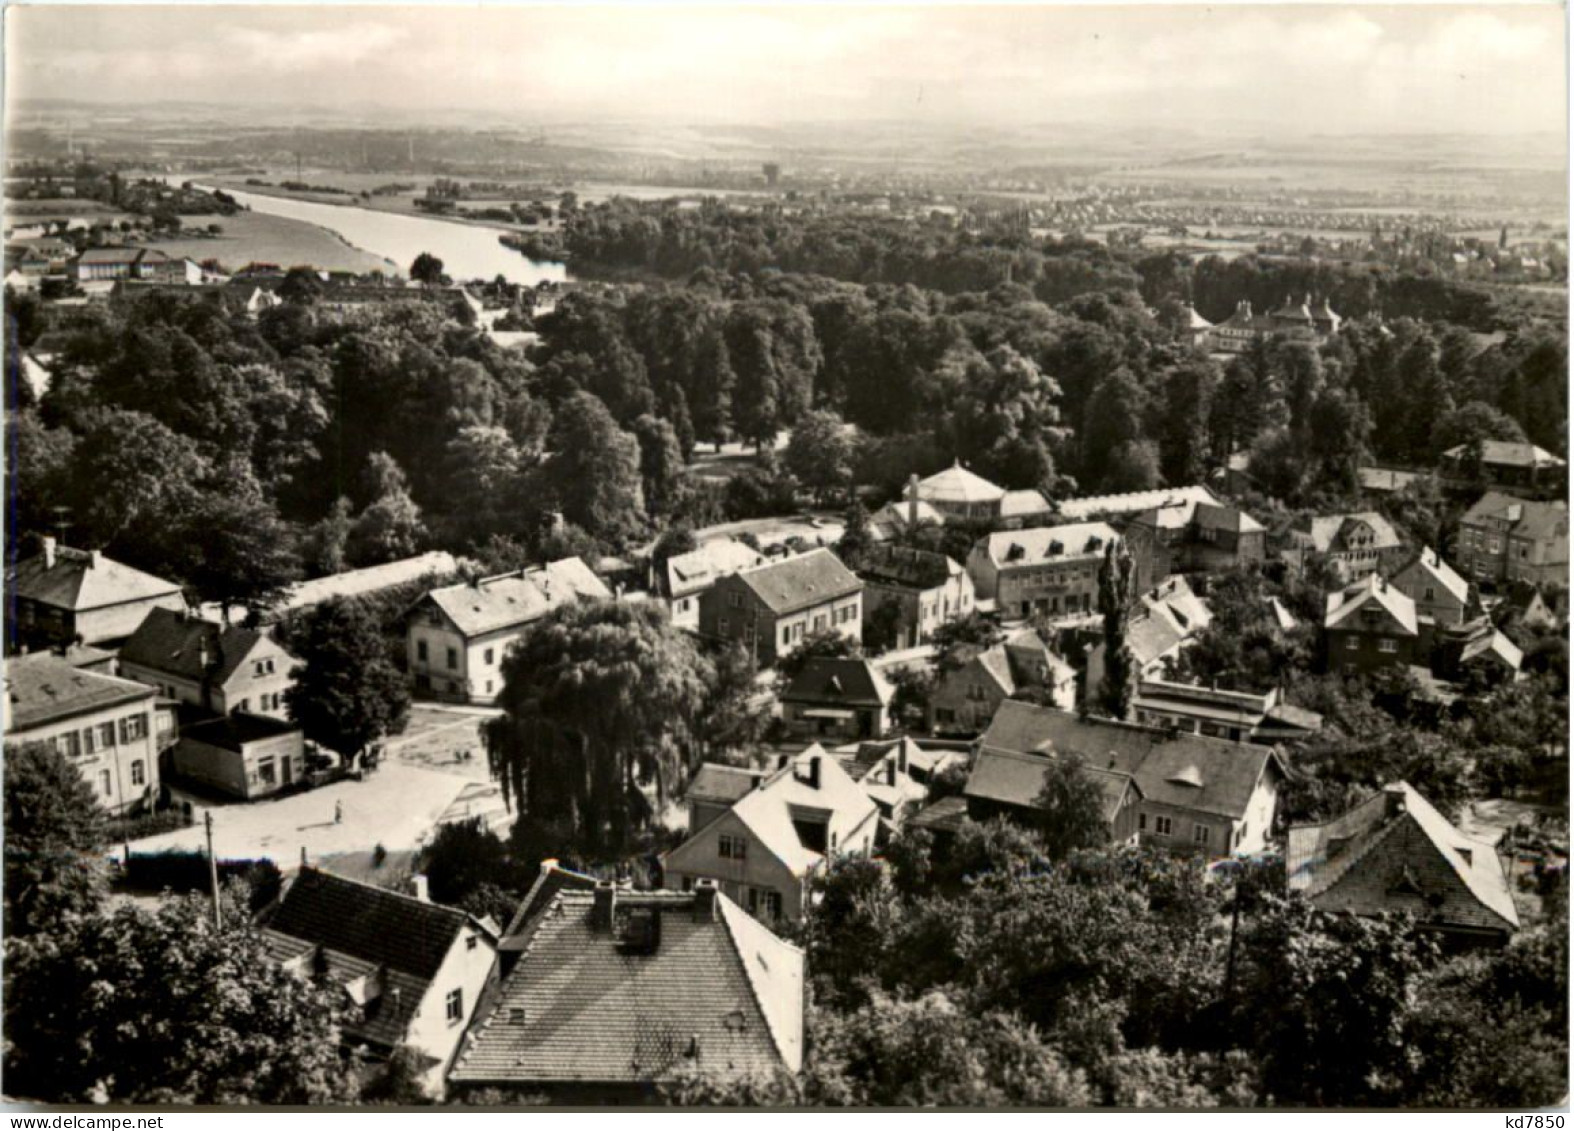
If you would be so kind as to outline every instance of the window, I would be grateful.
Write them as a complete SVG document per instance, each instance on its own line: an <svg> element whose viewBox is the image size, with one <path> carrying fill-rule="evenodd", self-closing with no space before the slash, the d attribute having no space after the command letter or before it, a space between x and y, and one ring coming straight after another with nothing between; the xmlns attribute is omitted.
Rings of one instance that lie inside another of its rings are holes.
<svg viewBox="0 0 1574 1131"><path fill-rule="evenodd" d="M448 993L445 1000L445 1007L446 1019L450 1025L456 1024L463 1019L463 1006L462 989L455 989Z"/></svg>
<svg viewBox="0 0 1574 1131"><path fill-rule="evenodd" d="M718 855L724 859L746 860L747 841L743 838L724 834L719 837L718 846Z"/></svg>
<svg viewBox="0 0 1574 1131"><path fill-rule="evenodd" d="M466 947L467 951L474 951L478 945L478 939L474 934L466 937Z"/></svg>
<svg viewBox="0 0 1574 1131"><path fill-rule="evenodd" d="M681 884L683 892L691 892L693 889L693 878L686 875L681 878Z"/></svg>
<svg viewBox="0 0 1574 1131"><path fill-rule="evenodd" d="M1490 540L1489 547L1489 553L1496 554L1500 552L1501 543L1499 539L1495 537Z"/></svg>
<svg viewBox="0 0 1574 1131"><path fill-rule="evenodd" d="M718 621L718 631L724 633L728 631L729 623L728 618L722 616Z"/></svg>
<svg viewBox="0 0 1574 1131"><path fill-rule="evenodd" d="M1435 589L1431 586L1424 587L1423 596L1423 600L1428 601L1433 601L1435 598Z"/></svg>
<svg viewBox="0 0 1574 1131"><path fill-rule="evenodd" d="M258 774L260 783L271 786L277 783L275 759L270 756L260 760L258 764Z"/></svg>
<svg viewBox="0 0 1574 1131"><path fill-rule="evenodd" d="M737 592L730 592L728 595L728 602L730 607L735 608L742 608L742 595Z"/></svg>
<svg viewBox="0 0 1574 1131"><path fill-rule="evenodd" d="M128 743L144 739L147 734L146 717L139 715L122 719L120 726L122 743Z"/></svg>
<svg viewBox="0 0 1574 1131"><path fill-rule="evenodd" d="M814 617L813 626L815 631L822 631L827 625L827 617L823 614L819 614Z"/></svg>
<svg viewBox="0 0 1574 1131"><path fill-rule="evenodd" d="M491 666L494 662L495 649L489 648L484 651L484 663Z"/></svg>
<svg viewBox="0 0 1574 1131"><path fill-rule="evenodd" d="M250 703L249 698L242 698L239 702L237 710L241 712L249 712Z"/></svg>
<svg viewBox="0 0 1574 1131"><path fill-rule="evenodd" d="M96 752L96 729L92 727L88 727L81 732L82 747L85 753L91 754Z"/></svg>
<svg viewBox="0 0 1574 1131"><path fill-rule="evenodd" d="M1209 841L1210 830L1207 826L1199 824L1194 824L1194 842L1201 845L1206 845Z"/></svg>
<svg viewBox="0 0 1574 1131"><path fill-rule="evenodd" d="M142 760L134 760L130 766L131 785L135 786L142 786L146 784L145 765Z"/></svg>
<svg viewBox="0 0 1574 1131"><path fill-rule="evenodd" d="M1172 820L1169 816L1161 815L1155 815L1154 820L1154 832L1159 835L1167 836L1171 834L1172 828Z"/></svg>
<svg viewBox="0 0 1574 1131"><path fill-rule="evenodd" d="M67 757L76 757L80 752L80 744L79 735L74 731L57 735L54 740L54 746L57 753Z"/></svg>
<svg viewBox="0 0 1574 1131"><path fill-rule="evenodd" d="M253 663L254 676L260 676L264 675L266 671L266 667L264 662L259 660Z"/></svg>
<svg viewBox="0 0 1574 1131"><path fill-rule="evenodd" d="M761 893L762 897L764 917L769 920L779 919L782 914L782 902L780 893L774 890L766 890Z"/></svg>
<svg viewBox="0 0 1574 1131"><path fill-rule="evenodd" d="M495 681L488 679L485 684L485 691L488 695L493 693L493 682Z"/></svg>
<svg viewBox="0 0 1574 1131"><path fill-rule="evenodd" d="M789 645L791 641L791 626L784 626L782 632L782 645Z"/></svg>
<svg viewBox="0 0 1574 1131"><path fill-rule="evenodd" d="M451 670L457 669L457 650L451 646L446 649L446 667Z"/></svg>
<svg viewBox="0 0 1574 1131"><path fill-rule="evenodd" d="M105 723L98 726L99 746L104 749L115 747L115 727L113 723Z"/></svg>
<svg viewBox="0 0 1574 1131"><path fill-rule="evenodd" d="M424 640L417 640L417 658L419 662L424 663L428 661L428 643Z"/></svg>
<svg viewBox="0 0 1574 1131"><path fill-rule="evenodd" d="M1346 650L1357 650L1359 647L1359 639L1353 636L1348 636L1346 639Z"/></svg>
<svg viewBox="0 0 1574 1131"><path fill-rule="evenodd" d="M105 798L112 796L112 782L110 770L102 770L99 774L99 784L100 790Z"/></svg>
<svg viewBox="0 0 1574 1131"><path fill-rule="evenodd" d="M1379 641L1379 652L1391 654L1397 652L1397 642L1392 639L1385 638Z"/></svg>
<svg viewBox="0 0 1574 1131"><path fill-rule="evenodd" d="M1139 813L1139 831L1146 831L1147 827L1147 815L1144 813Z"/></svg>

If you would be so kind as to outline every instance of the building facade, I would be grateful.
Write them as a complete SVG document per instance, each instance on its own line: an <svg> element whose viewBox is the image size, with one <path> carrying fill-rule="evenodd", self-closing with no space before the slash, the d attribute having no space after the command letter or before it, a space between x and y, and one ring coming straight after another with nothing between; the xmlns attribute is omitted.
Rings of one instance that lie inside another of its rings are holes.
<svg viewBox="0 0 1574 1131"><path fill-rule="evenodd" d="M882 617L892 617L897 627L893 648L913 647L927 641L939 627L952 620L968 616L975 610L974 587L971 577L958 563L941 553L890 545L875 545L854 564L855 571L864 584L863 620L866 634L871 623ZM895 606L895 615L880 610Z"/></svg>
<svg viewBox="0 0 1574 1131"><path fill-rule="evenodd" d="M787 734L800 738L843 742L883 737L891 723L891 705L895 692L893 687L867 659L815 657L808 659L780 696L781 722Z"/></svg>
<svg viewBox="0 0 1574 1131"><path fill-rule="evenodd" d="M238 712L284 720L288 715L283 695L294 682L292 672L299 662L266 632L221 624L187 614L184 610L152 609L118 655L121 674L158 689L166 697L222 715Z"/></svg>
<svg viewBox="0 0 1574 1131"><path fill-rule="evenodd" d="M737 641L750 651L760 668L772 666L814 632L834 631L856 642L862 639L864 584L828 549L817 549L805 554L721 578L700 597L699 632L706 636Z"/></svg>
<svg viewBox="0 0 1574 1131"><path fill-rule="evenodd" d="M58 545L53 537L45 537L39 553L19 561L8 574L7 587L12 598L11 617L7 619L12 643L28 649L78 643L116 648L132 635L153 608L182 611L187 605L179 585L110 559L96 550L84 551Z"/></svg>
<svg viewBox="0 0 1574 1131"><path fill-rule="evenodd" d="M657 580L657 591L666 602L673 623L679 627L698 631L700 595L724 575L766 564L766 557L745 543L724 539L707 543L690 552L669 558Z"/></svg>
<svg viewBox="0 0 1574 1131"><path fill-rule="evenodd" d="M1568 509L1564 502L1537 502L1491 490L1461 517L1456 554L1467 576L1495 584L1527 582L1533 585L1567 589L1569 584L1568 553Z"/></svg>
<svg viewBox="0 0 1574 1131"><path fill-rule="evenodd" d="M1327 596L1323 628L1325 670L1349 675L1364 674L1395 667L1426 664L1429 641L1423 641L1414 601L1378 575L1373 574Z"/></svg>
<svg viewBox="0 0 1574 1131"><path fill-rule="evenodd" d="M253 800L274 794L305 780L306 770L303 734L299 727L280 720L257 715L231 714L190 724L182 729L172 757L172 769L178 776L243 800Z"/></svg>
<svg viewBox="0 0 1574 1131"><path fill-rule="evenodd" d="M994 600L997 610L1005 617L1026 617L1037 614L1051 617L1085 615L1095 610L1098 591L1098 571L1108 546L1119 539L1115 531L1104 522L1088 522L1052 527L1000 532L983 537L969 554L968 569L978 597Z"/></svg>

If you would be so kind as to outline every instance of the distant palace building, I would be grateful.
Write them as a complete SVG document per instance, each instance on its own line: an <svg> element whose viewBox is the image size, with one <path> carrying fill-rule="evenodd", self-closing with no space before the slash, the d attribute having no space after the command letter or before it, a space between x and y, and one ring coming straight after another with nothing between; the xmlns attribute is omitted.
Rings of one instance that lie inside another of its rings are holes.
<svg viewBox="0 0 1574 1131"><path fill-rule="evenodd" d="M1316 342L1324 341L1338 332L1343 320L1331 307L1326 296L1314 307L1312 297L1307 294L1299 304L1287 296L1282 306L1267 315L1254 314L1251 303L1245 300L1238 302L1234 313L1224 321L1211 326L1189 306L1185 308L1188 318L1188 334L1197 345L1211 352L1232 354L1247 352L1256 341L1280 334Z"/></svg>

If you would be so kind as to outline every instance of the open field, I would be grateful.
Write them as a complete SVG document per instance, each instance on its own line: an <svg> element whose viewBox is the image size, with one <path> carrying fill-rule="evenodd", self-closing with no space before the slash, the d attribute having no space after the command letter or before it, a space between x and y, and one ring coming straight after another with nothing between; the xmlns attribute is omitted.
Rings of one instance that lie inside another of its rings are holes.
<svg viewBox="0 0 1574 1131"><path fill-rule="evenodd" d="M188 257L198 262L214 258L233 271L253 262L267 262L282 266L309 265L319 269L364 272L376 270L397 271L399 267L379 257L350 246L328 230L309 223L255 213L238 213L232 216L211 218L223 226L223 235L217 238L184 238L160 240L150 244L169 255Z"/></svg>

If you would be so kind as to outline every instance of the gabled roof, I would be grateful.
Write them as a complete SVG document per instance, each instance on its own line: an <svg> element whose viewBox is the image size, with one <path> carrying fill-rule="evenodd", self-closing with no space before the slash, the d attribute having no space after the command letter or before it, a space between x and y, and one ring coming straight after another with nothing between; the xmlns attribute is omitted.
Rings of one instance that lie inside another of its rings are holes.
<svg viewBox="0 0 1574 1131"><path fill-rule="evenodd" d="M1354 524L1360 523L1370 527L1373 533L1373 541L1369 549L1377 551L1399 547L1403 544L1396 531L1386 518L1374 511L1313 517L1305 531L1315 549L1320 552L1338 552L1346 548L1346 540Z"/></svg>
<svg viewBox="0 0 1574 1131"><path fill-rule="evenodd" d="M1446 591L1462 603L1468 601L1469 583L1460 575L1430 547L1423 546L1418 553L1397 570L1393 575L1396 583L1413 570L1425 577L1434 585Z"/></svg>
<svg viewBox="0 0 1574 1131"><path fill-rule="evenodd" d="M804 665L780 697L783 702L844 704L858 706L885 707L894 695L894 688L867 659L814 657L805 661Z"/></svg>
<svg viewBox="0 0 1574 1131"><path fill-rule="evenodd" d="M1391 783L1341 816L1324 824L1293 827L1288 832L1286 848L1287 885L1321 906L1364 914L1408 910L1420 919L1452 925L1514 930L1520 925L1508 881L1493 845L1467 836L1441 815L1421 794L1403 781Z"/></svg>
<svg viewBox="0 0 1574 1131"><path fill-rule="evenodd" d="M556 897L559 892L567 889L591 891L597 886L596 878L561 867L556 859L548 859L541 862L536 879L504 929L499 950L513 949L510 944L519 936L529 921L544 910Z"/></svg>
<svg viewBox="0 0 1574 1131"><path fill-rule="evenodd" d="M919 500L954 505L992 503L999 502L1006 493L1004 489L963 467L958 460L951 467L919 481L917 488Z"/></svg>
<svg viewBox="0 0 1574 1131"><path fill-rule="evenodd" d="M1568 509L1564 502L1542 502L1523 499L1497 491L1489 491L1461 517L1461 524L1480 523L1490 518L1508 522L1512 535L1541 541L1568 535Z"/></svg>
<svg viewBox="0 0 1574 1131"><path fill-rule="evenodd" d="M1058 754L1077 756L1087 769L1130 774L1145 799L1233 819L1242 819L1264 772L1285 772L1276 751L1269 747L1248 745L1070 713L1010 700L1002 704L980 744L980 758L986 752L1021 754L1042 757Z"/></svg>
<svg viewBox="0 0 1574 1131"><path fill-rule="evenodd" d="M435 575L453 574L458 568L458 560L448 551L433 551L408 558L297 583L280 607L284 609L306 608L338 597L354 597Z"/></svg>
<svg viewBox="0 0 1574 1131"><path fill-rule="evenodd" d="M1025 567L1042 565L1049 562L1083 559L1102 559L1109 545L1118 540L1118 535L1108 524L1100 521L997 532L988 535L982 543L989 558L998 567Z"/></svg>
<svg viewBox="0 0 1574 1131"><path fill-rule="evenodd" d="M265 633L233 625L228 626L173 610L155 608L150 610L140 625L120 651L120 660L158 672L196 681L211 679L218 687L226 684L256 647L265 640ZM286 671L296 661L286 653L284 665Z"/></svg>
<svg viewBox="0 0 1574 1131"><path fill-rule="evenodd" d="M1493 629L1475 637L1465 644L1460 657L1460 662L1465 663L1484 657L1493 659L1512 671L1519 671L1523 661L1523 651L1500 631Z"/></svg>
<svg viewBox="0 0 1574 1131"><path fill-rule="evenodd" d="M60 719L125 703L154 698L155 690L141 683L80 669L53 653L42 652L8 658L4 666L7 701L6 732L8 736Z"/></svg>
<svg viewBox="0 0 1574 1131"><path fill-rule="evenodd" d="M612 595L603 582L576 556L525 570L433 590L423 599L433 602L464 635L471 637L530 623L561 606L582 599L609 599Z"/></svg>
<svg viewBox="0 0 1574 1131"><path fill-rule="evenodd" d="M1566 461L1543 448L1530 443L1494 440L1481 441L1481 463L1488 465L1527 468L1559 467L1566 466ZM1457 461L1467 457L1469 445L1462 444L1448 450L1444 453L1444 458Z"/></svg>
<svg viewBox="0 0 1574 1131"><path fill-rule="evenodd" d="M765 774L763 770L712 763L704 763L691 782L685 794L685 800L718 803L730 806L757 786Z"/></svg>
<svg viewBox="0 0 1574 1131"><path fill-rule="evenodd" d="M1219 498L1205 486L1193 485L1128 493L1080 497L1060 502L1057 508L1062 517L1074 520L1084 520L1100 515L1130 514L1172 504L1201 503L1220 504Z"/></svg>
<svg viewBox="0 0 1574 1131"><path fill-rule="evenodd" d="M1356 616L1358 611L1371 608L1383 610L1407 636L1418 635L1418 624L1414 601L1397 587L1375 574L1371 574L1337 592L1327 595L1323 628L1327 630L1364 631L1365 627L1358 622L1363 619Z"/></svg>
<svg viewBox="0 0 1574 1131"><path fill-rule="evenodd" d="M783 615L860 592L863 584L829 549L819 548L798 556L737 573L735 577L745 585L776 615Z"/></svg>
<svg viewBox="0 0 1574 1131"><path fill-rule="evenodd" d="M858 560L852 564L858 576L866 581L907 588L925 590L942 586L951 578L960 575L963 571L961 566L944 554L916 548L892 545L875 545L859 556Z"/></svg>
<svg viewBox="0 0 1574 1131"><path fill-rule="evenodd" d="M7 577L7 587L12 595L58 608L79 612L141 600L150 600L181 594L179 585L106 557L96 551L84 551L60 546L19 561Z"/></svg>
<svg viewBox="0 0 1574 1131"><path fill-rule="evenodd" d="M728 811L744 824L766 850L775 856L795 875L802 876L823 862L826 854L804 844L793 822L793 811L810 810L827 814L827 844L834 835L837 844L845 843L848 836L878 813L875 805L835 758L815 743L775 772L763 785L749 792ZM693 836L671 852L668 860L678 860L695 840ZM817 759L819 786L811 786L808 780ZM697 836L709 836L709 827Z"/></svg>
<svg viewBox="0 0 1574 1131"><path fill-rule="evenodd" d="M762 554L745 544L728 539L720 539L703 544L693 551L668 558L664 576L668 598L680 597L706 588L720 576L761 565L767 561Z"/></svg>
<svg viewBox="0 0 1574 1131"><path fill-rule="evenodd" d="M464 1084L647 1083L669 1079L689 1071L721 1079L799 1071L803 1056L804 956L718 892L708 913L696 893L617 891L613 927L592 921L596 892L563 889L521 926L526 941L518 962L501 987L496 1008L473 1031L448 1077ZM619 940L628 913L657 921L655 946L646 953Z"/></svg>
<svg viewBox="0 0 1574 1131"><path fill-rule="evenodd" d="M1023 808L1039 808L1038 800L1046 784L1046 777L1052 765L1052 753L1027 753L986 747L979 751L964 791L964 797ZM1099 789L1104 802L1104 818L1113 821L1124 800L1134 788L1139 795L1143 792L1131 775L1123 771L1082 763L1082 771Z"/></svg>
<svg viewBox="0 0 1574 1131"><path fill-rule="evenodd" d="M1006 518L1029 516L1050 513L1053 509L1046 498L1037 489L1007 490L999 503L999 517Z"/></svg>
<svg viewBox="0 0 1574 1131"><path fill-rule="evenodd" d="M944 525L944 517L930 503L920 500L913 504L906 500L899 500L886 504L870 517L871 526L883 527L888 526L905 529L909 522L910 511L916 509L917 525Z"/></svg>

